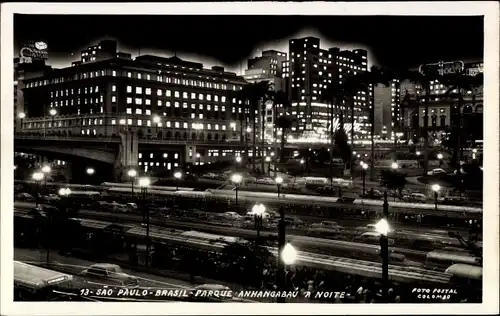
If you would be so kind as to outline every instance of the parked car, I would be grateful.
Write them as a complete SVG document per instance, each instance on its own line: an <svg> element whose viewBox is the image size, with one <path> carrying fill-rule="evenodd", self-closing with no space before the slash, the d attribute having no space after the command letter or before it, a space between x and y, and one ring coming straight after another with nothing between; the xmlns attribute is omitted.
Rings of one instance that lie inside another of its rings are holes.
<svg viewBox="0 0 500 316"><path fill-rule="evenodd" d="M239 214L235 212L231 211L223 213L223 216L229 219L237 220L243 218L241 217L244 217Z"/></svg>
<svg viewBox="0 0 500 316"><path fill-rule="evenodd" d="M35 196L34 198L31 194L23 192L24 193L19 193L15 195L15 199L17 200L24 201L35 201Z"/></svg>
<svg viewBox="0 0 500 316"><path fill-rule="evenodd" d="M428 175L440 175L447 174L447 173L444 169L438 168L436 168L428 172Z"/></svg>
<svg viewBox="0 0 500 316"><path fill-rule="evenodd" d="M264 177L266 178L261 178L257 180L257 183L260 184L272 185L276 183L275 182L272 178Z"/></svg>

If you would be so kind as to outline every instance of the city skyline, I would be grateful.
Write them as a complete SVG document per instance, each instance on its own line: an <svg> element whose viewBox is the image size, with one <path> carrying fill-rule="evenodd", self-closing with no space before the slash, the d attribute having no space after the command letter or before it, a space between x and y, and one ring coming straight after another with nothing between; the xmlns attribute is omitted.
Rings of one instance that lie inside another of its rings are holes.
<svg viewBox="0 0 500 316"><path fill-rule="evenodd" d="M315 16L168 16L169 25L177 25L174 31L162 28L162 22L167 16L149 16L146 21L143 16L108 16L14 15L14 44L16 56L22 43L31 40L43 40L49 44L49 64L58 68L71 66L71 62L79 59L79 52L86 47L95 44L102 39L112 39L117 41L119 50L129 53L134 57L147 54L169 57L175 54L183 59L201 62L207 67L219 65L239 74L245 73L247 59L259 55L262 50L272 49L288 52L288 39L310 36L320 37L322 48L339 47L343 49L366 49L368 53L368 66L375 65L398 68L414 68L423 63L453 60L475 61L483 59L483 42L482 17L451 17L355 16ZM65 32L62 36L52 30L59 25L65 25ZM166 40L158 40L156 32L149 31L163 29ZM189 29L192 19L206 27ZM226 25L233 25L239 36L232 35ZM416 38L422 38L427 44L421 46ZM32 24L40 25L35 30L28 27ZM388 29L394 36L385 36ZM86 24L85 28L80 29L76 26ZM468 41L468 46L461 43L464 39ZM127 23L130 18L138 23ZM250 23L258 18L259 23ZM246 30L245 25L252 25ZM429 45L434 48L429 50ZM52 23L46 23L50 19Z"/></svg>

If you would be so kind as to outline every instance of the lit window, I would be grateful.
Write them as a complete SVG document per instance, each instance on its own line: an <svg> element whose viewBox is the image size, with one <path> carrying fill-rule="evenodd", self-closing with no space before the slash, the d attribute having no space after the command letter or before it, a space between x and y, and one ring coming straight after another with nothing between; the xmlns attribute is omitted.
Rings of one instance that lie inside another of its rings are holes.
<svg viewBox="0 0 500 316"><path fill-rule="evenodd" d="M138 94L142 94L142 87L136 87L136 93Z"/></svg>
<svg viewBox="0 0 500 316"><path fill-rule="evenodd" d="M150 153L150 158L152 159L154 157L153 153Z"/></svg>
<svg viewBox="0 0 500 316"><path fill-rule="evenodd" d="M127 104L131 104L132 102L132 98L131 97L127 97Z"/></svg>
<svg viewBox="0 0 500 316"><path fill-rule="evenodd" d="M135 101L136 104L141 105L142 103L142 99L140 98L136 98Z"/></svg>
<svg viewBox="0 0 500 316"><path fill-rule="evenodd" d="M162 101L160 100L157 101L157 106L162 106Z"/></svg>
<svg viewBox="0 0 500 316"><path fill-rule="evenodd" d="M151 121L149 120L147 120L147 126L150 127L151 125Z"/></svg>
<svg viewBox="0 0 500 316"><path fill-rule="evenodd" d="M199 115L199 119L203 119L203 115L201 112Z"/></svg>
<svg viewBox="0 0 500 316"><path fill-rule="evenodd" d="M191 113L191 118L194 119L195 119L195 113Z"/></svg>
<svg viewBox="0 0 500 316"><path fill-rule="evenodd" d="M206 99L209 101L211 101L211 95L207 94Z"/></svg>
<svg viewBox="0 0 500 316"><path fill-rule="evenodd" d="M162 89L158 89L157 92L157 96L162 96L162 92L163 94Z"/></svg>
<svg viewBox="0 0 500 316"><path fill-rule="evenodd" d="M151 100L150 99L146 99L145 102L146 105L151 105Z"/></svg>
<svg viewBox="0 0 500 316"><path fill-rule="evenodd" d="M174 128L179 128L180 125L179 122L175 122L174 126L176 127Z"/></svg>
<svg viewBox="0 0 500 316"><path fill-rule="evenodd" d="M166 106L168 107L172 106L171 105L170 101L166 101Z"/></svg>
<svg viewBox="0 0 500 316"><path fill-rule="evenodd" d="M179 106L179 102L175 102L174 105L175 108L178 108Z"/></svg>
<svg viewBox="0 0 500 316"><path fill-rule="evenodd" d="M168 121L167 120L166 125L169 129L171 127L171 123L172 122Z"/></svg>
<svg viewBox="0 0 500 316"><path fill-rule="evenodd" d="M147 80L151 80L151 75L149 74L146 75Z"/></svg>
<svg viewBox="0 0 500 316"><path fill-rule="evenodd" d="M166 95L167 97L171 97L171 90L166 90Z"/></svg>
<svg viewBox="0 0 500 316"><path fill-rule="evenodd" d="M141 115L142 113L142 109L137 108L136 110L136 114L137 114Z"/></svg>
<svg viewBox="0 0 500 316"><path fill-rule="evenodd" d="M218 95L215 95L214 97L214 101L218 102L219 100Z"/></svg>
<svg viewBox="0 0 500 316"><path fill-rule="evenodd" d="M203 100L204 99L203 94L199 94L198 98L199 100Z"/></svg>
<svg viewBox="0 0 500 316"><path fill-rule="evenodd" d="M132 91L132 87L131 86L127 86L127 93L131 93Z"/></svg>
<svg viewBox="0 0 500 316"><path fill-rule="evenodd" d="M179 98L180 94L179 95L179 91L175 91L174 93L174 97Z"/></svg>
<svg viewBox="0 0 500 316"><path fill-rule="evenodd" d="M111 122L112 125L116 125L116 119L112 119Z"/></svg>
<svg viewBox="0 0 500 316"><path fill-rule="evenodd" d="M128 78L131 78L132 76L131 72L128 72L127 75Z"/></svg>
<svg viewBox="0 0 500 316"><path fill-rule="evenodd" d="M127 123L128 125L132 125L132 119L127 119Z"/></svg>
<svg viewBox="0 0 500 316"><path fill-rule="evenodd" d="M112 92L115 92L116 90L116 85L112 85ZM97 91L97 86L96 88L96 93Z"/></svg>
<svg viewBox="0 0 500 316"><path fill-rule="evenodd" d="M191 93L191 99L196 99L196 93Z"/></svg>
<svg viewBox="0 0 500 316"><path fill-rule="evenodd" d="M127 108L126 111L127 114L132 114L132 109L131 108Z"/></svg>
<svg viewBox="0 0 500 316"><path fill-rule="evenodd" d="M116 72L114 69L112 72L112 76L115 77L116 76Z"/></svg>
<svg viewBox="0 0 500 316"><path fill-rule="evenodd" d="M150 109L146 109L145 112L146 115L151 115L151 110Z"/></svg>
<svg viewBox="0 0 500 316"><path fill-rule="evenodd" d="M188 123L186 122L183 123L183 128L188 128Z"/></svg>
<svg viewBox="0 0 500 316"><path fill-rule="evenodd" d="M221 99L222 103L225 103L226 101L226 97L224 96L223 95Z"/></svg>
<svg viewBox="0 0 500 316"><path fill-rule="evenodd" d="M145 92L147 96L148 95L151 95L151 88L146 88Z"/></svg>
<svg viewBox="0 0 500 316"><path fill-rule="evenodd" d="M138 80L139 79L143 78L142 77L142 76L139 72L137 75Z"/></svg>
<svg viewBox="0 0 500 316"><path fill-rule="evenodd" d="M137 122L137 124L138 126L142 126L142 120L138 119Z"/></svg>
<svg viewBox="0 0 500 316"><path fill-rule="evenodd" d="M183 98L186 99L188 98L188 93L187 92L183 92Z"/></svg>

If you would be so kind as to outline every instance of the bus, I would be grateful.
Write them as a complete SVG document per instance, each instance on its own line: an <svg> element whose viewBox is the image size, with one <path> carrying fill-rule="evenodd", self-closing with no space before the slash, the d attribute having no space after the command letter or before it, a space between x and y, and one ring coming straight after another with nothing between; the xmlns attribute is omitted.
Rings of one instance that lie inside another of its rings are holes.
<svg viewBox="0 0 500 316"><path fill-rule="evenodd" d="M42 301L57 300L72 293L73 276L71 275L55 271L18 261L14 261L14 301Z"/></svg>

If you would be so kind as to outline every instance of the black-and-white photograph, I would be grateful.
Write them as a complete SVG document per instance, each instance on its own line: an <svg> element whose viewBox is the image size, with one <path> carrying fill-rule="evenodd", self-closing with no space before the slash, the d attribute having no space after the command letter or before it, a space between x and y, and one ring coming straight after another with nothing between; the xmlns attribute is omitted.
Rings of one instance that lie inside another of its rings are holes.
<svg viewBox="0 0 500 316"><path fill-rule="evenodd" d="M486 177L493 177L497 190L492 197L490 232L498 232L498 143L487 141L498 129L498 95L486 98L485 15L342 15L333 11L276 15L272 8L268 14L138 14L36 13L14 12L10 76L13 100L2 99L2 123L12 124L13 178L2 184L12 187L13 258L1 258L13 263L13 302L138 302L364 304L483 304L489 288L482 273L488 260L498 263L498 249L483 262L483 241L498 242L498 235L485 233ZM488 145L496 156L487 158ZM7 106L12 117L3 116ZM491 113L495 122L486 123Z"/></svg>

